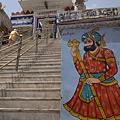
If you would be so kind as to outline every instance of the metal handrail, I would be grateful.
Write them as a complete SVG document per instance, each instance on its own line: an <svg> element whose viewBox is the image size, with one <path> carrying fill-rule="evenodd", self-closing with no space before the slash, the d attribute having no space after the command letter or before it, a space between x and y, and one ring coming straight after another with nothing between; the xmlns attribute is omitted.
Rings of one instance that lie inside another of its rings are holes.
<svg viewBox="0 0 120 120"><path fill-rule="evenodd" d="M0 67L0 69L1 69L6 66L17 58L16 56L15 58L14 58L10 61Z"/></svg>
<svg viewBox="0 0 120 120"><path fill-rule="evenodd" d="M22 56L23 55L28 51L36 45L34 45L28 49L19 56ZM42 41L38 42L38 44L44 41L44 38Z"/></svg>
<svg viewBox="0 0 120 120"><path fill-rule="evenodd" d="M0 50L0 52L2 52L8 49L13 47L14 46L19 44L20 42L20 41L16 43L15 43L12 45L7 47ZM22 43L26 42L26 40L28 40L35 36L37 34L34 34L34 35L22 41Z"/></svg>
<svg viewBox="0 0 120 120"><path fill-rule="evenodd" d="M21 36L24 36L29 33L30 33L32 29L28 30L30 31L24 31L27 33L19 33L23 35ZM6 35L4 36L0 36L0 38L3 38L10 35ZM1 42L6 41L8 40L9 42L9 39L6 39L2 40L3 41Z"/></svg>
<svg viewBox="0 0 120 120"><path fill-rule="evenodd" d="M9 34L7 35L3 35L5 36L1 35L0 38L3 38L9 36ZM27 32L28 32L32 30L33 28L28 29L30 30L24 31ZM24 34L24 33L25 32L19 34L25 35ZM27 33L25 33L25 34L26 34Z"/></svg>
<svg viewBox="0 0 120 120"><path fill-rule="evenodd" d="M27 31L22 32L24 33L19 33L22 34L24 36L25 35L29 33L29 31L30 33L32 29L31 29Z"/></svg>
<svg viewBox="0 0 120 120"><path fill-rule="evenodd" d="M24 49L27 45L34 41L30 41L29 43L28 40L31 40L31 38L32 38L37 35L35 34L32 36L22 41L22 37L23 35L21 35L21 34L19 35L21 38L20 38L20 41L8 47L4 48L4 49L0 50L0 53L1 53L6 50L9 49L15 46L15 45L19 45L18 47L18 49L15 50L12 52L4 56L4 57L0 58L0 61L5 59L6 58L15 53L15 52L18 52L18 54L17 57L12 59L12 60L9 61L10 61L0 67L1 70L3 67L7 66L10 63L13 61L17 58L17 61L16 61L16 71L18 71L19 59L21 57L19 56L21 49ZM24 32L24 37L26 34L29 34L31 32L32 29L29 29L29 30ZM5 35L5 36L2 35L2 36L0 36L0 39L10 35ZM25 43L26 45L25 45L21 48L21 45L24 43ZM10 39L6 39L5 41ZM27 44L25 42L27 42ZM3 41L3 40L2 40ZM20 44L21 44L21 45Z"/></svg>
<svg viewBox="0 0 120 120"><path fill-rule="evenodd" d="M18 51L18 49L8 54L1 58L0 57L0 61L3 60L13 54ZM31 41L29 42L21 48L21 50L25 48L28 44L32 43L34 41ZM34 39L33 38L33 40L34 40Z"/></svg>
<svg viewBox="0 0 120 120"><path fill-rule="evenodd" d="M16 52L18 52L19 54L15 57L6 63L1 66L0 67L1 70L3 68L12 62L17 59L16 64L16 72L18 70L19 60L19 58L29 51L31 49L36 45L36 54L38 49L38 44L39 44L44 41L44 39L39 42L38 43L38 38L36 38L38 33L37 33L32 36L22 41L22 36L20 36L21 38L19 42L15 43L12 45L0 50L0 54L1 53L6 50L14 47L14 46L19 44L19 48L18 48L12 52L6 55L1 58L0 57L0 61L5 59L6 58L10 56ZM36 44L35 44L21 54L20 53L20 51L26 47L31 43L35 41L35 39L31 39L33 40L30 39L35 37L36 39ZM21 47L20 48L20 43L22 45L24 43L26 44ZM27 33L29 32L28 30Z"/></svg>
<svg viewBox="0 0 120 120"><path fill-rule="evenodd" d="M3 38L8 36L10 35L4 35L4 36L0 36L1 39L3 37Z"/></svg>
<svg viewBox="0 0 120 120"><path fill-rule="evenodd" d="M13 61L17 59L17 57L14 58L0 67L0 69L1 69L6 66ZM21 54L19 55L22 56L23 55L35 46L34 44L33 46L32 46L24 52ZM38 42L38 44L44 41L43 39L42 41ZM32 42L33 42L33 41L32 40Z"/></svg>

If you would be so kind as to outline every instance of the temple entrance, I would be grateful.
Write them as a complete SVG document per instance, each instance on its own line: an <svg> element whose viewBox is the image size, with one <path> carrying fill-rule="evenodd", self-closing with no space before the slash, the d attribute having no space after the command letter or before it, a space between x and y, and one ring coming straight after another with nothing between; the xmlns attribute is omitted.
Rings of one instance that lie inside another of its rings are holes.
<svg viewBox="0 0 120 120"><path fill-rule="evenodd" d="M42 30L41 35L42 33L42 36L49 38L56 38L56 31L57 33L56 28L57 27L56 24L55 20L56 22L55 18L46 18L44 19L40 19L39 18L38 23L37 27L38 26L37 28L41 28Z"/></svg>

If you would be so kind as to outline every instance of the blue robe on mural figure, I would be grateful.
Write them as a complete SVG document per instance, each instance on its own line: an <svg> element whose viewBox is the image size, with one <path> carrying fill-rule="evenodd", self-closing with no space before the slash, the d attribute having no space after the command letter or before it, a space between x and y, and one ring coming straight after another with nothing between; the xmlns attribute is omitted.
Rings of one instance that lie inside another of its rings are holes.
<svg viewBox="0 0 120 120"><path fill-rule="evenodd" d="M70 101L69 101L63 105L65 109L71 113L71 115L75 116L81 120L120 120L120 89L118 85L117 81L114 77L114 75L118 72L118 68L117 67L116 62L113 51L107 48L101 48L102 44L106 45L105 44L102 36L94 29L92 30L82 35L82 40L84 43L84 50L87 52L84 54L83 65L79 59L79 54L77 48L74 46L72 47L71 52L76 69L80 75L80 80L73 96ZM77 40L73 40L70 44L74 44L74 45L78 42ZM86 78L86 74L87 74L93 77L87 78ZM85 69L86 69L87 73L85 73ZM91 89L92 87L90 86L93 86L93 90ZM84 64L85 68L83 67Z"/></svg>

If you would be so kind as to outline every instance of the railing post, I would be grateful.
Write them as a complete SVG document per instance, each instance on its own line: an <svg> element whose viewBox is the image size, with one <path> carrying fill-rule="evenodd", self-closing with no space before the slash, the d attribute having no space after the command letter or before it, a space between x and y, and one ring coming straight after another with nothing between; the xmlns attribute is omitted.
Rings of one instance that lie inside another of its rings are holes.
<svg viewBox="0 0 120 120"><path fill-rule="evenodd" d="M48 26L46 26L46 44L48 44Z"/></svg>
<svg viewBox="0 0 120 120"><path fill-rule="evenodd" d="M2 47L3 36L1 36L0 41L0 50Z"/></svg>
<svg viewBox="0 0 120 120"><path fill-rule="evenodd" d="M37 30L36 41L36 55L38 51L38 36L39 38L38 28Z"/></svg>
<svg viewBox="0 0 120 120"><path fill-rule="evenodd" d="M18 71L19 61L21 49L22 43L22 35L20 35L20 42L18 46L18 50L16 62L16 71Z"/></svg>

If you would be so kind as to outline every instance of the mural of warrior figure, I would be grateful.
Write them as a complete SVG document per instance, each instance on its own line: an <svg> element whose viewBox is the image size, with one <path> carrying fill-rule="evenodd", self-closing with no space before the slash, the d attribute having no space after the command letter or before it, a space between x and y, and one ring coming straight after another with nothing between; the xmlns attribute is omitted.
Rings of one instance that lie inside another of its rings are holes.
<svg viewBox="0 0 120 120"><path fill-rule="evenodd" d="M95 29L83 34L81 39L84 43L84 47L85 53L83 59L83 61L79 51L79 41L75 40L69 41L67 46L71 47L71 53L73 57L74 64L76 69L80 75L80 79L75 92L73 96L68 102L63 105L66 110L69 111L71 115L76 117L80 119L81 120L120 120L120 89L117 81L114 76L118 71L118 70L115 57L113 51L109 49L104 47L104 48L101 46L105 46L104 37L104 35L101 36L99 32L97 30L99 29Z"/></svg>

